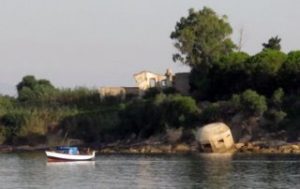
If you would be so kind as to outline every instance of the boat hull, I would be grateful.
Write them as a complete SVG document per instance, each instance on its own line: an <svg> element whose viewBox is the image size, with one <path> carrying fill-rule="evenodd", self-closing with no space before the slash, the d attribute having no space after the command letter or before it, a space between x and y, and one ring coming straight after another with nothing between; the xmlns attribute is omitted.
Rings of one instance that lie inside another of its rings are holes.
<svg viewBox="0 0 300 189"><path fill-rule="evenodd" d="M92 152L92 154L80 154L76 155L70 154L60 153L53 151L47 151L45 152L47 156L49 162L53 162L70 161L90 161L94 159L95 157L95 151Z"/></svg>

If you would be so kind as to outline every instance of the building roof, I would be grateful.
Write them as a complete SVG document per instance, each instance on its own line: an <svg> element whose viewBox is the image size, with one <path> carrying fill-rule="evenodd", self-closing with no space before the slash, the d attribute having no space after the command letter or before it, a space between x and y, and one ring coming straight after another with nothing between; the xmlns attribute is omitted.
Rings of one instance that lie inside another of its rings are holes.
<svg viewBox="0 0 300 189"><path fill-rule="evenodd" d="M162 74L160 74L149 71L144 70L142 71L141 71L137 73L133 74L133 76L139 75L143 73L151 73L156 75L165 76Z"/></svg>

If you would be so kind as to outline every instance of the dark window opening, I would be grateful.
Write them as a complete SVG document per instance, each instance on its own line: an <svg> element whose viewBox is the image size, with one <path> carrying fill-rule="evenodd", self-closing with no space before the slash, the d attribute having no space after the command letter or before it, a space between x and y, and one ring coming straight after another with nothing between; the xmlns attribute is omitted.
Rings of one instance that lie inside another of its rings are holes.
<svg viewBox="0 0 300 189"><path fill-rule="evenodd" d="M212 152L212 148L211 144L207 143L208 144L202 144L202 150L205 152Z"/></svg>

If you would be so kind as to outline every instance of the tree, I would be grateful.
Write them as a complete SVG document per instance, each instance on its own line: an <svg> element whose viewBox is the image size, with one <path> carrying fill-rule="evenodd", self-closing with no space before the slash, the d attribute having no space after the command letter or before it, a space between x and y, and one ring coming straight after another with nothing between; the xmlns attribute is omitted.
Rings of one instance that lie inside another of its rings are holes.
<svg viewBox="0 0 300 189"><path fill-rule="evenodd" d="M175 40L175 46L179 52L173 55L173 61L179 61L192 67L193 68L198 68L204 65L204 67L211 65L211 63L218 60L222 56L227 54L231 52L235 46L229 37L232 32L232 29L226 19L226 16L219 17L212 9L205 7L203 9L197 12L193 9L189 9L189 14L186 18L182 17L179 22L176 23L175 29L171 34L171 39Z"/></svg>
<svg viewBox="0 0 300 189"><path fill-rule="evenodd" d="M249 87L249 77L248 70L245 69L245 63L249 58L249 54L242 52L233 52L223 57L222 57L218 63L214 65L209 74L210 80L211 81L210 85L210 93L207 95L210 97L216 97L212 100L224 99L228 99L233 93L239 93L245 90Z"/></svg>
<svg viewBox="0 0 300 189"><path fill-rule="evenodd" d="M286 60L283 64L279 72L279 81L281 86L283 87L284 91L292 94L293 93L295 94L300 92L299 89L300 89L299 85L300 81L300 51L291 51L288 55Z"/></svg>
<svg viewBox="0 0 300 189"><path fill-rule="evenodd" d="M227 99L234 93L238 93L243 91L249 88L249 74L247 69L246 71L245 63L249 58L248 54L244 52L232 52L227 55L225 55L217 62L213 63L210 69L205 74L205 71L201 70L192 69L190 76L190 85L195 97L200 100L214 100Z"/></svg>
<svg viewBox="0 0 300 189"><path fill-rule="evenodd" d="M24 76L21 82L17 84L17 91L19 92L25 87L27 87L33 89L34 87L37 83L37 82L34 76L30 75L26 75L28 76Z"/></svg>
<svg viewBox="0 0 300 189"><path fill-rule="evenodd" d="M283 101L284 96L284 92L282 88L277 88L279 89L275 90L271 98L271 101L274 107L275 106L276 108L280 108Z"/></svg>
<svg viewBox="0 0 300 189"><path fill-rule="evenodd" d="M276 75L278 71L281 67L284 62L285 62L287 57L286 54L277 50L269 49L264 49L266 50L262 51L255 55L251 57L247 63L248 63L248 68L253 72L260 72L272 75Z"/></svg>
<svg viewBox="0 0 300 189"><path fill-rule="evenodd" d="M169 95L162 103L160 107L161 111L162 109L163 120L168 126L178 128L182 126L185 127L191 127L192 124L196 119L198 115L199 111L196 102L193 98L176 94L177 95Z"/></svg>
<svg viewBox="0 0 300 189"><path fill-rule="evenodd" d="M272 37L267 41L269 42L265 43L262 44L264 48L263 50L267 49L280 50L281 50L281 44L280 46L281 39L276 36L277 37Z"/></svg>
<svg viewBox="0 0 300 189"><path fill-rule="evenodd" d="M22 81L21 82L17 84L18 98L18 100L23 101L35 101L49 98L53 95L56 90L54 86L50 83L50 81L42 79L41 80L37 80L34 76L30 75L23 77Z"/></svg>
<svg viewBox="0 0 300 189"><path fill-rule="evenodd" d="M0 115L4 112L6 112L14 107L15 101L16 100L12 97L8 96L4 96L0 95Z"/></svg>
<svg viewBox="0 0 300 189"><path fill-rule="evenodd" d="M248 89L241 94L237 95L236 94L232 96L231 101L232 104L239 109L240 109L245 113L252 115L252 114L257 115L262 115L268 108L267 104L266 99L263 95L260 95L255 91Z"/></svg>
<svg viewBox="0 0 300 189"><path fill-rule="evenodd" d="M233 52L227 55L222 57L222 58L219 62L219 63L224 69L229 71L232 70L240 70L244 65L244 64L249 57L250 57L247 53L243 52Z"/></svg>
<svg viewBox="0 0 300 189"><path fill-rule="evenodd" d="M282 88L277 88L279 89L275 90L272 96L269 100L269 106L268 110L264 113L264 118L265 120L263 125L262 125L266 130L274 132L275 131L279 131L277 130L281 129L281 124L284 119L287 115L287 113L283 111L282 107L284 96L284 92Z"/></svg>
<svg viewBox="0 0 300 189"><path fill-rule="evenodd" d="M271 96L274 90L275 90L279 87L277 81L278 73L287 58L286 54L280 51L271 49L266 49L253 56L246 61L246 68L250 74L251 88L262 94L269 96Z"/></svg>

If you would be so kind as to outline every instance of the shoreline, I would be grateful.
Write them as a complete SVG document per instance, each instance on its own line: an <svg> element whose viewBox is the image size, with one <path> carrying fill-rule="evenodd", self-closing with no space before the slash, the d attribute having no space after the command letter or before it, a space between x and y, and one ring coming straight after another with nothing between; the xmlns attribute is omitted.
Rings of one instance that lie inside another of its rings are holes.
<svg viewBox="0 0 300 189"><path fill-rule="evenodd" d="M286 143L288 142L280 141L269 141L265 142L261 141L256 141L258 142L240 143L236 143L235 146L237 150L237 153L257 154L300 154L300 143L296 142Z"/></svg>
<svg viewBox="0 0 300 189"><path fill-rule="evenodd" d="M193 144L182 143L170 144L156 143L152 144L146 143L130 144L122 145L114 143L110 143L105 145L104 144L97 146L85 146L97 151L98 154L117 154L121 153L126 154L181 154L202 153L197 149L197 145ZM300 143L288 143L281 141L267 141L269 142L255 141L257 142L237 143L235 144L231 151L227 152L233 154L300 154ZM52 147L43 144L35 146L23 145L18 146L8 145L0 145L0 153L20 152L41 151L47 150Z"/></svg>

